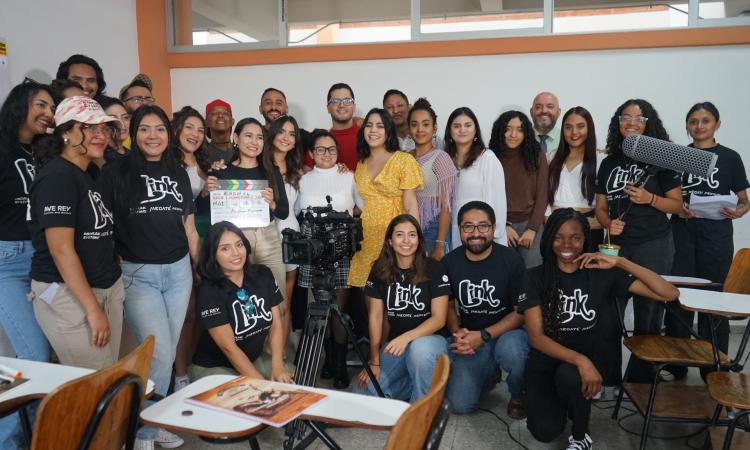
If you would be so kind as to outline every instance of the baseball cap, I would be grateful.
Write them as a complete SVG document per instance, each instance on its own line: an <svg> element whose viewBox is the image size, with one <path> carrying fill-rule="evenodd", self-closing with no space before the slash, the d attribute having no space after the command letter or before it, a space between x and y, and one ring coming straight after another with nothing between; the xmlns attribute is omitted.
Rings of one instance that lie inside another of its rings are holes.
<svg viewBox="0 0 750 450"><path fill-rule="evenodd" d="M127 90L134 86L144 86L153 92L153 84L149 76L143 73L139 73L127 84L123 86L120 90L119 95L121 101Z"/></svg>
<svg viewBox="0 0 750 450"><path fill-rule="evenodd" d="M215 99L206 105L206 117L210 113L213 108L218 107L222 107L228 110L228 111L231 116L232 112L231 105L228 103L220 99Z"/></svg>
<svg viewBox="0 0 750 450"><path fill-rule="evenodd" d="M98 124L117 121L118 119L112 116L106 114L98 102L86 96L73 96L65 99L57 106L54 118L56 126L62 125L70 121L75 121L87 124Z"/></svg>

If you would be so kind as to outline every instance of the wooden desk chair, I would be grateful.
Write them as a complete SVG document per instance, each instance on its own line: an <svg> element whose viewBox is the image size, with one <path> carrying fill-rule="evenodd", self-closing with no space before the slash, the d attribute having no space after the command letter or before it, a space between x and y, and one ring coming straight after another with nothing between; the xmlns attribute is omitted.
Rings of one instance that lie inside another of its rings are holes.
<svg viewBox="0 0 750 450"><path fill-rule="evenodd" d="M123 448L129 450L133 448L138 422L138 416L145 393L154 343L154 336L149 336L139 347L112 365L89 375L64 384L45 397L41 403L37 415L31 450L76 449L94 449L119 450Z"/></svg>
<svg viewBox="0 0 750 450"><path fill-rule="evenodd" d="M735 434L735 429L740 418L744 416L750 416L750 375L743 373L719 372L708 373L707 382L709 395L716 401L717 405L706 442L711 444L711 448L716 450L720 448L724 450L750 448L750 433L746 432ZM735 410L725 433L716 424L723 408Z"/></svg>
<svg viewBox="0 0 750 450"><path fill-rule="evenodd" d="M636 408L644 417L640 445L641 450L645 450L651 421L678 421L692 423L710 423L716 406L709 396L706 387L677 384L667 384L658 389L660 372L666 365L728 369L737 362L744 352L750 329L750 324L746 330L734 361L716 348L713 343L702 339L691 330L695 339L648 335L642 336L624 336L624 345L631 351L631 355L613 413L613 419L617 418L624 393L628 395ZM723 287L723 292L742 293L750 293L750 249L741 249L735 256ZM630 370L634 357L653 364L653 378L651 384L627 382Z"/></svg>
<svg viewBox="0 0 750 450"><path fill-rule="evenodd" d="M443 401L450 369L450 362L447 355L441 355L438 359L435 367L429 391L424 397L418 400L405 411L391 430L385 445L385 450L422 450L425 445L433 421Z"/></svg>
<svg viewBox="0 0 750 450"><path fill-rule="evenodd" d="M424 446L424 450L436 450L439 448L449 417L450 419L451 405L449 399L444 399L435 417L428 433L427 439Z"/></svg>

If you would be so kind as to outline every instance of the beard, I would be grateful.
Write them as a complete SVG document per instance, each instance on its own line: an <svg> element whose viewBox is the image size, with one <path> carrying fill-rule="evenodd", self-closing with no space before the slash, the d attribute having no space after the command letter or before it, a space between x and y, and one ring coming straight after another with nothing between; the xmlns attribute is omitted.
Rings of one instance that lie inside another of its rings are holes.
<svg viewBox="0 0 750 450"><path fill-rule="evenodd" d="M483 237L478 238L473 238L462 241L463 244L468 251L474 254L480 254L487 250L492 245L492 241Z"/></svg>

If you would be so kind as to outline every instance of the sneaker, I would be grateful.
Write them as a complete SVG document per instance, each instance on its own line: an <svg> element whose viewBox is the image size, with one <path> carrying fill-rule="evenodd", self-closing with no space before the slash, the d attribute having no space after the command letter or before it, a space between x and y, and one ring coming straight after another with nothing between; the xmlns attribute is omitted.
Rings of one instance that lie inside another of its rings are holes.
<svg viewBox="0 0 750 450"><path fill-rule="evenodd" d="M588 434L585 434L584 439L580 440L575 440L572 435L569 437L567 450L589 450L593 449L593 442L591 438Z"/></svg>
<svg viewBox="0 0 750 450"><path fill-rule="evenodd" d="M189 377L186 375L182 376L175 376L173 390L173 392L176 392L188 386L190 383Z"/></svg>
<svg viewBox="0 0 750 450"><path fill-rule="evenodd" d="M512 418L517 420L521 420L526 418L526 414L524 405L522 400L512 399L508 402L507 412L508 416Z"/></svg>
<svg viewBox="0 0 750 450"><path fill-rule="evenodd" d="M661 370L658 376L660 381L665 382L671 382L676 380L676 376L672 373L666 370Z"/></svg>
<svg viewBox="0 0 750 450"><path fill-rule="evenodd" d="M134 445L133 449L136 450L154 450L154 441L152 440L136 439Z"/></svg>
<svg viewBox="0 0 750 450"><path fill-rule="evenodd" d="M592 397L592 401L606 400L605 392L605 388L603 385L599 392Z"/></svg>
<svg viewBox="0 0 750 450"><path fill-rule="evenodd" d="M166 448L176 448L180 447L184 444L184 440L177 435L169 432L163 429L158 429L158 433L154 440L154 444L158 445L159 447Z"/></svg>

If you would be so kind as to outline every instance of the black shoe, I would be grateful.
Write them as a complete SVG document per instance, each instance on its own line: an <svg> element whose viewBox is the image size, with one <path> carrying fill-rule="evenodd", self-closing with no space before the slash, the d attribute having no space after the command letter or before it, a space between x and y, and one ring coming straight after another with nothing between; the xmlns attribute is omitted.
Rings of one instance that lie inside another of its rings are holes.
<svg viewBox="0 0 750 450"><path fill-rule="evenodd" d="M335 368L334 364L335 360L334 351L332 343L332 337L324 341L325 358L324 361L320 376L321 379L330 379L334 377L335 373Z"/></svg>
<svg viewBox="0 0 750 450"><path fill-rule="evenodd" d="M350 379L347 366L347 351L348 349L347 344L334 343L335 371L333 385L334 389L347 389L350 384Z"/></svg>

